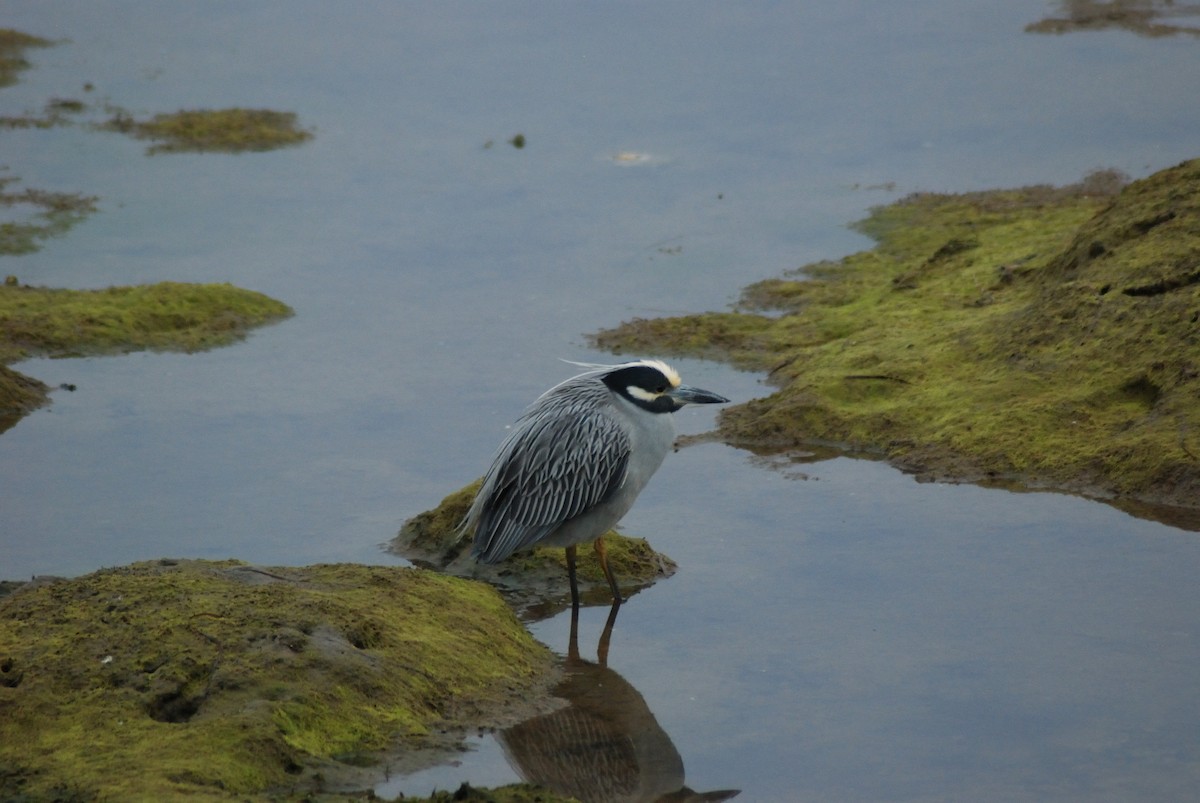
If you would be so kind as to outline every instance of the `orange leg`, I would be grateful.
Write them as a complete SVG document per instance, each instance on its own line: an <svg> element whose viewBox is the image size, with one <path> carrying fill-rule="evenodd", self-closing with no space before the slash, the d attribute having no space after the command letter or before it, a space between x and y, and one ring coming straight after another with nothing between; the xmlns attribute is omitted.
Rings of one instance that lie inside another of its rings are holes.
<svg viewBox="0 0 1200 803"><path fill-rule="evenodd" d="M620 604L623 600L615 578L608 564L605 545L601 536L594 543L594 548L606 579L610 587L615 604Z"/></svg>

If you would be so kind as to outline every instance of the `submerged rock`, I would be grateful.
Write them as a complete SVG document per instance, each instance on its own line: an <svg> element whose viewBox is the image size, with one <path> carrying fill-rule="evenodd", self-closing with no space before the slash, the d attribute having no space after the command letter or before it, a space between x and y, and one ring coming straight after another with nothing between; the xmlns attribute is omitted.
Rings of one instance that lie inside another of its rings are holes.
<svg viewBox="0 0 1200 803"><path fill-rule="evenodd" d="M859 227L878 241L876 248L748 287L736 311L651 320L636 320L593 337L597 345L616 351L663 352L725 360L745 368L767 371L779 390L767 397L723 410L719 426L723 439L746 448L785 450L830 443L878 454L926 478L1015 483L1082 492L1160 518L1146 503L1200 508L1200 161L1195 159L1125 186L1109 172L1069 188L1034 187L959 195L918 194L874 211ZM1200 528L1200 515L1167 513L1174 523Z"/></svg>
<svg viewBox="0 0 1200 803"><path fill-rule="evenodd" d="M511 724L538 710L530 702L557 677L550 652L532 638L492 588L417 569L343 565L267 569L236 562L163 560L104 570L80 578L32 583L0 599L0 799L215 799L335 785L342 778L382 773L404 753L456 746L464 729Z"/></svg>

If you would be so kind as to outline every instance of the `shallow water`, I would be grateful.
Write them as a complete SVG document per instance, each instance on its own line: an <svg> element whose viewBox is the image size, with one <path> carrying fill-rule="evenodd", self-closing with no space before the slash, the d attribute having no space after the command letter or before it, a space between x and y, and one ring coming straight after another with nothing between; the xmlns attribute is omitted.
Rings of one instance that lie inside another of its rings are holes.
<svg viewBox="0 0 1200 803"><path fill-rule="evenodd" d="M1118 31L1050 37L1021 32L1059 4L817 4L283 4L42 3L8 2L4 25L69 43L27 54L35 66L0 94L0 114L39 110L50 96L110 101L141 115L192 107L259 106L294 111L317 135L308 146L265 154L144 156L145 143L79 129L4 132L4 163L29 186L100 195L102 210L63 238L4 267L27 283L79 287L161 280L227 281L266 292L296 307L297 317L215 353L25 362L24 373L77 387L0 437L0 577L72 573L159 556L230 557L277 565L327 561L400 562L380 549L404 521L480 474L507 425L537 393L571 373L557 358L603 361L582 335L628 318L724 307L747 282L870 245L844 225L905 192L1073 182L1091 169L1114 166L1136 177L1200 154L1199 44L1192 38L1149 39ZM838 457L781 473L729 447L705 443L673 455L624 523L681 563L680 573L629 601L615 626L608 665L636 690L679 754L691 789L743 789L740 800L1183 799L1200 783L1198 640L1200 543L1194 535L1073 497L918 483L879 463ZM458 765L379 787L394 794L516 778L490 736ZM767 392L754 377L701 361L681 361L684 380L740 400ZM538 638L564 652L566 615L531 625ZM586 658L608 612L587 608L580 628ZM681 432L708 430L714 410L681 413Z"/></svg>

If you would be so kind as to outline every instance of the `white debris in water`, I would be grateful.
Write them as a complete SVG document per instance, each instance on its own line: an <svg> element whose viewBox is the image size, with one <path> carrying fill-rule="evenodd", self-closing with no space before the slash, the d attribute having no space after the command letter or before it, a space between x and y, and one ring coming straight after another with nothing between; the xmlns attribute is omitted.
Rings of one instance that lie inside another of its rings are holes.
<svg viewBox="0 0 1200 803"><path fill-rule="evenodd" d="M634 166L660 163L664 160L660 157L648 153L635 151L620 151L607 157L612 163L621 166Z"/></svg>

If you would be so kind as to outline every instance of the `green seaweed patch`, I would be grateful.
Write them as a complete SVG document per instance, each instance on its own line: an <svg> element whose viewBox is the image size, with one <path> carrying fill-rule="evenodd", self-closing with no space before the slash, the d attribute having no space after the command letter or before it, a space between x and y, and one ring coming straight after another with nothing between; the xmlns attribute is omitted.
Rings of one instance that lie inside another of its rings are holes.
<svg viewBox="0 0 1200 803"><path fill-rule="evenodd" d="M1200 28L1166 21L1176 18L1184 18L1195 15L1200 8L1194 4L1177 4L1171 0L1159 0L1151 2L1144 0L1110 0L1106 2L1090 0L1086 2L1060 2L1062 16L1046 18L1025 27L1025 32L1059 34L1080 31L1099 31L1113 29L1123 29L1145 37L1155 38L1183 34L1200 37Z"/></svg>
<svg viewBox="0 0 1200 803"><path fill-rule="evenodd" d="M634 322L595 335L594 343L612 350L661 351L715 358L767 372L779 391L722 412L719 431L731 443L782 450L829 442L880 453L907 470L932 478L1003 482L1076 491L1101 498L1197 508L1200 495L1200 165L1197 159L1117 189L1116 177L1106 173L1069 188L1039 187L962 195L920 194L874 211L859 227L877 239L877 248L746 288L738 311Z"/></svg>
<svg viewBox="0 0 1200 803"><path fill-rule="evenodd" d="M63 234L96 210L97 197L74 193L55 192L29 188L17 191L11 187L20 179L14 176L0 176L0 206L9 209L33 209L33 214L23 222L11 221L0 223L0 255L19 255L37 251L42 241Z"/></svg>
<svg viewBox="0 0 1200 803"><path fill-rule="evenodd" d="M295 113L260 109L231 108L218 110L185 110L168 114L159 114L145 121L137 121L124 112L118 113L103 127L142 139L154 140L158 143L148 148L148 154L191 152L216 152L237 153L249 151L265 151L302 144L312 138L312 133L297 126Z"/></svg>
<svg viewBox="0 0 1200 803"><path fill-rule="evenodd" d="M24 51L29 48L53 46L53 42L9 28L0 28L0 88L16 84L19 72L30 67L30 63L24 58Z"/></svg>
<svg viewBox="0 0 1200 803"><path fill-rule="evenodd" d="M566 567L565 550L559 547L542 547L519 553L497 565L479 564L469 557L470 535L462 530L461 525L482 481L478 480L445 497L437 507L410 518L389 545L389 550L423 566L455 575L480 579L495 585L524 617L543 618L565 608L570 599ZM611 529L604 537L608 561L625 595L633 594L674 573L678 566L669 557L652 549L645 539L625 536ZM611 593L593 550L586 543L578 549L577 574L581 599L592 604L610 604Z"/></svg>
<svg viewBox="0 0 1200 803"><path fill-rule="evenodd" d="M416 569L354 565L266 568L236 562L163 560L104 570L79 578L30 585L0 599L0 798L50 799L67 784L79 799L216 799L319 787L345 771L352 774L385 749L418 750L459 740L463 729L494 726L529 715L523 698L554 681L553 656L529 635L496 592L487 586Z"/></svg>
<svg viewBox="0 0 1200 803"><path fill-rule="evenodd" d="M293 311L286 305L263 294L225 284L161 283L90 290L53 289L9 284L0 287L0 363L36 356L62 357L152 349L192 352L223 346L243 338L250 328L287 318Z"/></svg>
<svg viewBox="0 0 1200 803"><path fill-rule="evenodd" d="M249 329L291 316L290 307L265 295L226 284L193 284L169 282L94 290L49 289L21 285L10 275L0 287L0 433L13 425L20 417L46 402L48 389L43 383L8 369L5 364L36 356L64 357L125 352L147 349L191 352L222 346L244 338Z"/></svg>
<svg viewBox="0 0 1200 803"><path fill-rule="evenodd" d="M15 129L46 129L75 123L74 117L87 111L89 107L81 101L73 99L54 98L47 102L41 115L0 116L0 128Z"/></svg>
<svg viewBox="0 0 1200 803"><path fill-rule="evenodd" d="M0 364L0 434L17 424L21 417L45 403L48 397L49 387L38 380L24 375Z"/></svg>

